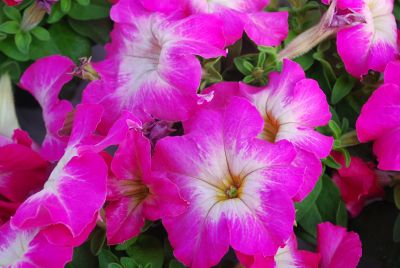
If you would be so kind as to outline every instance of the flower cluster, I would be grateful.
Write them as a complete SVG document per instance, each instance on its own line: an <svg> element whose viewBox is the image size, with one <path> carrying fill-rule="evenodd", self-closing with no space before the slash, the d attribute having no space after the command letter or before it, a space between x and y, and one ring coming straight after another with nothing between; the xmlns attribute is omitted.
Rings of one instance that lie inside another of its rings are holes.
<svg viewBox="0 0 400 268"><path fill-rule="evenodd" d="M267 0L203 0L143 1L121 0L113 5L110 16L114 23L110 43L106 44L107 58L92 65L84 59L79 67L68 57L55 55L39 59L28 68L20 79L19 87L31 94L41 107L46 134L42 142L36 143L19 126L12 100L11 86L8 75L0 77L0 267L62 267L72 259L73 249L86 241L96 225L105 228L108 245L121 244L139 235L146 221L160 221L165 229L175 257L186 266L199 268L216 266L231 248L244 267L263 268L273 267L324 268L356 267L361 257L361 243L357 234L328 222L315 224L317 248L314 252L299 249L294 229L296 225L296 205L313 195L317 182L327 167L339 166L332 177L350 214L356 217L369 199L384 196L374 165L354 156L338 145L339 135L330 136L324 129L331 122L332 114L326 93L317 81L307 76L301 65L290 59L306 52L323 40L313 38L308 44L306 39L322 30L337 37L337 49L348 73L359 78L367 74L369 70L384 72L384 84L375 91L362 109L355 126L360 142L372 141L380 170L400 171L400 64L395 59L397 52L397 34L392 1L363 0L357 1L333 0L320 23L292 40L276 56L276 67L265 77L267 85L258 86L236 81L223 81L202 87L205 60L229 56L232 46L245 35L258 46L271 46L278 50L288 34L288 13L284 11L266 12ZM75 76L91 80L83 92L81 104L75 105L59 96L62 89Z"/></svg>

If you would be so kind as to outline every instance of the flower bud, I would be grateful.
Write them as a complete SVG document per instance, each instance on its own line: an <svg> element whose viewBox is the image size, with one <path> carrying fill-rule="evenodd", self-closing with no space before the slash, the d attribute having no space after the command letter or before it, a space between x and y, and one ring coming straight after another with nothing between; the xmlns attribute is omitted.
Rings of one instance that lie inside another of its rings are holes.
<svg viewBox="0 0 400 268"><path fill-rule="evenodd" d="M9 76L7 73L0 76L0 135L7 136L5 137L11 138L13 134L14 130L20 128L17 118L16 113L12 89L11 81Z"/></svg>
<svg viewBox="0 0 400 268"><path fill-rule="evenodd" d="M21 24L21 29L24 31L29 31L36 27L42 20L46 12L46 10L43 6L38 3L40 2L34 2L31 6L27 8L24 12Z"/></svg>

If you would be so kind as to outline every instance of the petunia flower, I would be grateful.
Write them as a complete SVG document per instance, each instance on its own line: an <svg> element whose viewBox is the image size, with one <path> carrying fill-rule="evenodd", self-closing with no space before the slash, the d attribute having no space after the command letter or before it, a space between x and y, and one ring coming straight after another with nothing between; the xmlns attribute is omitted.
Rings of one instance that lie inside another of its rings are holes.
<svg viewBox="0 0 400 268"><path fill-rule="evenodd" d="M279 248L275 256L271 256L265 257L261 255L253 256L249 256L236 252L236 255L241 263L244 267L251 268L318 268L319 266L320 257L319 254L302 250L298 250L296 236L292 234L284 247Z"/></svg>
<svg viewBox="0 0 400 268"><path fill-rule="evenodd" d="M40 191L31 196L19 207L11 221L12 226L18 228L26 230L50 226L54 227L48 238L53 241L65 240L72 244L78 244L84 240L89 233L100 209L105 201L106 195L106 189L107 167L103 159L98 153L101 149L89 145L99 140L93 134L100 120L103 111L102 107L95 105L79 105L76 109L74 124L70 138L64 154L51 173Z"/></svg>
<svg viewBox="0 0 400 268"><path fill-rule="evenodd" d="M373 168L370 164L364 162L361 158L355 157L351 157L351 162L349 167L345 167L345 160L343 155L334 151L332 155L337 162L343 166L332 176L333 180L338 187L340 191L342 198L346 205L347 209L353 217L356 217L361 211L366 202L375 198L382 197L384 194L383 190L378 183L378 177Z"/></svg>
<svg viewBox="0 0 400 268"><path fill-rule="evenodd" d="M398 52L397 47L397 27L395 18L393 14L393 10L394 0L364 0L361 9L356 11L365 19L366 23L363 23L341 29L337 35L337 45L338 51L345 65L347 71L355 77L360 77L368 73L368 70L374 70L379 72L383 72L387 64L394 59Z"/></svg>
<svg viewBox="0 0 400 268"><path fill-rule="evenodd" d="M264 11L270 0L231 0L233 1L217 0L210 1L204 0L187 0L187 7L189 14L207 13L217 15L223 23L223 27L227 45L231 45L241 38L244 31L257 45L266 46L275 46L280 44L286 37L288 33L288 12L268 12Z"/></svg>
<svg viewBox="0 0 400 268"><path fill-rule="evenodd" d="M50 244L45 235L46 230L34 229L28 230L12 229L9 222L0 227L0 267L9 268L47 267L60 268L64 267L72 258L73 248L69 246L61 246Z"/></svg>
<svg viewBox="0 0 400 268"><path fill-rule="evenodd" d="M367 74L369 70L373 70L383 72L387 63L394 59L398 53L397 42L397 30L396 21L393 13L393 0L340 0L330 1L326 0L322 3L330 4L329 8L322 18L319 24L311 28L298 36L283 50L279 54L279 59L288 58L294 58L302 55L310 50L324 40L331 36L337 34L337 46L338 52L344 63L347 72L356 77L361 77Z"/></svg>
<svg viewBox="0 0 400 268"><path fill-rule="evenodd" d="M373 150L379 160L378 168L384 170L400 170L400 81L399 77L400 67L400 62L396 61L388 64L384 74L385 84L376 90L362 108L361 113L356 123L356 127L358 138L362 142L374 141Z"/></svg>
<svg viewBox="0 0 400 268"><path fill-rule="evenodd" d="M222 111L203 109L191 119L190 128L184 127L186 135L182 136L164 138L157 142L154 158L154 170L164 172L180 188L182 197L190 203L188 209L181 215L174 217L164 217L163 222L176 257L184 264L191 267L210 267L217 264L231 246L235 250L248 255L274 255L280 246L284 245L291 234L294 221L294 209L291 197L297 193L304 169L293 167L292 162L295 157L295 151L290 143L283 141L276 144L272 144L256 138L263 128L263 120L256 109L247 101L241 98L232 98L231 103Z"/></svg>
<svg viewBox="0 0 400 268"><path fill-rule="evenodd" d="M219 19L210 15L195 15L179 20L173 19L162 13L148 12L139 2L122 0L112 7L111 16L116 23L112 34L112 41L107 47L108 54L106 59L94 66L101 79L91 83L85 91L83 98L83 103L99 103L108 108L102 125L107 129L123 110L128 110L143 121L153 117L163 120L172 121L187 119L191 111L197 107L197 102L199 98L196 93L200 83L202 72L201 64L196 56L211 58L225 55L225 42L220 25Z"/></svg>
<svg viewBox="0 0 400 268"><path fill-rule="evenodd" d="M187 204L180 196L177 186L169 180L151 172L151 148L150 141L144 137L141 131L132 128L128 133L126 138L119 145L111 164L111 169L112 173L108 182L108 203L105 209L106 215L107 234L108 244L115 244L121 243L139 234L141 229L144 225L145 219L154 221L167 216L176 216L183 212L186 208Z"/></svg>
<svg viewBox="0 0 400 268"><path fill-rule="evenodd" d="M321 257L320 268L340 268L344 267L349 268L356 268L362 255L361 241L358 235L353 232L348 232L344 227L336 226L328 222L317 225L317 235L318 251Z"/></svg>
<svg viewBox="0 0 400 268"><path fill-rule="evenodd" d="M21 4L23 1L24 0L17 0L19 1L11 0L3 0L4 3L9 6L13 6Z"/></svg>
<svg viewBox="0 0 400 268"><path fill-rule="evenodd" d="M289 141L295 146L297 153L295 165L306 167L305 180L298 194L296 195L295 200L298 201L302 199L312 190L322 171L321 163L319 159L327 157L331 150L333 142L333 138L322 135L315 130L316 127L326 125L331 117L326 97L316 81L311 79L306 79L304 72L298 64L289 60L284 60L283 67L281 73L271 73L269 77L269 84L265 87L255 87L247 85L243 83L223 83L217 84L205 90L205 92L210 92L214 91L214 100L209 104L215 108L224 107L229 100L231 96L242 96L249 100L257 109L263 118L264 126L258 135L259 138L273 143L285 140Z"/></svg>
<svg viewBox="0 0 400 268"><path fill-rule="evenodd" d="M62 136L58 133L62 128L67 116L73 109L72 104L65 100L60 100L58 96L63 86L73 78L71 74L75 65L69 58L55 55L43 58L38 60L28 68L22 76L20 82L20 87L31 93L38 102L41 107L47 133L41 146L40 152L43 157L50 161L56 161L60 159L63 154L68 141L68 137Z"/></svg>

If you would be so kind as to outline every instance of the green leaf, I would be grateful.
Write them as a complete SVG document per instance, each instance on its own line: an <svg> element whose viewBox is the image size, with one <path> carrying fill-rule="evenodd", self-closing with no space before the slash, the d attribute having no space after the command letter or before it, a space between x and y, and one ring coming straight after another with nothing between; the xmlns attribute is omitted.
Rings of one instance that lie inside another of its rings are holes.
<svg viewBox="0 0 400 268"><path fill-rule="evenodd" d="M19 21L21 20L21 15L18 9L14 7L11 7L6 5L3 7L3 11L5 15L5 16L12 20Z"/></svg>
<svg viewBox="0 0 400 268"><path fill-rule="evenodd" d="M91 254L88 241L81 246L74 249L74 253L72 262L69 264L74 268L97 268L98 266L98 261L96 257Z"/></svg>
<svg viewBox="0 0 400 268"><path fill-rule="evenodd" d="M121 264L124 268L139 268L139 265L131 258L126 257L122 257L120 260Z"/></svg>
<svg viewBox="0 0 400 268"><path fill-rule="evenodd" d="M347 168L350 166L351 162L351 156L348 150L344 148L340 148L336 149L336 150L342 153L345 158L345 164Z"/></svg>
<svg viewBox="0 0 400 268"><path fill-rule="evenodd" d="M400 184L397 184L394 188L393 192L394 196L394 200L397 208L400 209Z"/></svg>
<svg viewBox="0 0 400 268"><path fill-rule="evenodd" d="M78 20L93 20L105 18L108 18L110 10L111 5L107 1L101 0L95 0L89 5L85 6L73 4L68 14L71 18Z"/></svg>
<svg viewBox="0 0 400 268"><path fill-rule="evenodd" d="M243 82L247 84L250 84L255 81L255 78L251 75L246 75L248 76L244 77Z"/></svg>
<svg viewBox="0 0 400 268"><path fill-rule="evenodd" d="M336 139L339 139L342 133L341 127L334 121L332 120L330 120L328 124L328 125L331 130L333 134Z"/></svg>
<svg viewBox="0 0 400 268"><path fill-rule="evenodd" d="M396 242L400 242L400 214L399 214L396 219L395 222L393 229L393 241Z"/></svg>
<svg viewBox="0 0 400 268"><path fill-rule="evenodd" d="M334 86L332 91L331 100L332 104L336 104L339 102L346 96L350 93L355 84L356 80L348 75L344 74L339 77Z"/></svg>
<svg viewBox="0 0 400 268"><path fill-rule="evenodd" d="M15 21L8 21L3 23L0 26L0 32L3 32L9 34L15 34L21 31L19 22Z"/></svg>
<svg viewBox="0 0 400 268"><path fill-rule="evenodd" d="M185 268L185 266L181 263L176 260L174 260L174 259L170 261L169 264L168 268Z"/></svg>
<svg viewBox="0 0 400 268"><path fill-rule="evenodd" d="M312 55L309 53L306 54L300 57L295 58L294 61L298 63L302 66L303 70L306 71L311 68L311 67L314 63L314 59Z"/></svg>
<svg viewBox="0 0 400 268"><path fill-rule="evenodd" d="M100 254L100 250L101 251L106 240L106 235L105 230L104 230L100 228L96 228L92 235L92 237L90 241L90 249L92 254L96 256Z"/></svg>
<svg viewBox="0 0 400 268"><path fill-rule="evenodd" d="M118 263L118 257L113 254L110 250L104 249L102 249L98 257L99 264L99 268L107 268L109 264L116 262Z"/></svg>
<svg viewBox="0 0 400 268"><path fill-rule="evenodd" d="M112 29L112 24L109 19L91 20L84 22L80 21L69 18L68 21L73 30L81 35L89 38L98 44L106 44L109 40L109 35Z"/></svg>
<svg viewBox="0 0 400 268"><path fill-rule="evenodd" d="M76 0L77 3L83 6L88 6L90 4L90 0Z"/></svg>
<svg viewBox="0 0 400 268"><path fill-rule="evenodd" d="M44 28L39 26L37 27L36 27L30 31L36 38L42 41L46 41L50 39L50 35L48 31Z"/></svg>
<svg viewBox="0 0 400 268"><path fill-rule="evenodd" d="M10 58L19 61L28 61L29 59L29 55L21 53L16 47L15 42L13 36L8 36L7 38L0 42L0 51L2 52Z"/></svg>
<svg viewBox="0 0 400 268"><path fill-rule="evenodd" d="M264 64L266 59L266 53L264 52L260 52L258 56L257 65L257 67L263 67Z"/></svg>
<svg viewBox="0 0 400 268"><path fill-rule="evenodd" d="M128 249L130 247L137 241L138 237L137 235L136 237L134 237L127 241L122 244L117 245L115 249L119 251L124 251Z"/></svg>
<svg viewBox="0 0 400 268"><path fill-rule="evenodd" d="M306 214L299 223L300 226L310 235L315 239L316 239L316 230L317 224L318 224L324 221L323 220L316 204L312 204L310 208Z"/></svg>
<svg viewBox="0 0 400 268"><path fill-rule="evenodd" d="M20 32L15 35L15 45L17 46L18 50L24 54L27 54L29 50L30 45L32 41L32 38L29 32Z"/></svg>
<svg viewBox="0 0 400 268"><path fill-rule="evenodd" d="M21 74L21 69L17 61L8 60L6 61L0 65L0 74L7 73L9 73L11 79L15 81L18 80Z"/></svg>
<svg viewBox="0 0 400 268"><path fill-rule="evenodd" d="M0 32L0 41L5 40L7 38L7 34L3 33Z"/></svg>
<svg viewBox="0 0 400 268"><path fill-rule="evenodd" d="M120 264L116 263L112 263L108 264L107 268L123 268Z"/></svg>
<svg viewBox="0 0 400 268"><path fill-rule="evenodd" d="M73 1L69 0L60 0L60 7L62 12L64 13L68 13L70 11L71 7L71 2Z"/></svg>
<svg viewBox="0 0 400 268"><path fill-rule="evenodd" d="M234 63L236 67L242 74L246 75L250 75L252 72L254 68L254 66L248 61L246 57L238 57L234 59Z"/></svg>
<svg viewBox="0 0 400 268"><path fill-rule="evenodd" d="M65 14L66 13L62 12L61 7L59 3L53 5L51 12L47 20L47 21L49 24L53 24L61 20L65 15Z"/></svg>
<svg viewBox="0 0 400 268"><path fill-rule="evenodd" d="M307 213L312 206L316 201L322 189L322 179L320 178L315 185L313 190L303 201L299 203L295 203L296 211L296 221L300 221Z"/></svg>
<svg viewBox="0 0 400 268"><path fill-rule="evenodd" d="M340 169L342 166L338 163L330 156L328 156L328 157L322 160L323 164L331 168L336 169Z"/></svg>
<svg viewBox="0 0 400 268"><path fill-rule="evenodd" d="M160 241L156 238L152 236L148 235L140 235L135 243L126 251L129 256L137 263L141 265L146 265L150 263L153 268L162 268L163 263L164 259L164 254L163 247Z"/></svg>

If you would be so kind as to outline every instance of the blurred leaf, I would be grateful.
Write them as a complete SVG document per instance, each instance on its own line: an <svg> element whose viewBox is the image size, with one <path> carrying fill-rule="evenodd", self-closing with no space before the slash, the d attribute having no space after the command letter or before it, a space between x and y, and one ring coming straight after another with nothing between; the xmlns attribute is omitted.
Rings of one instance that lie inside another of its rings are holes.
<svg viewBox="0 0 400 268"><path fill-rule="evenodd" d="M341 165L334 160L331 156L328 156L328 157L322 160L323 164L331 168L336 169L340 169L341 167Z"/></svg>
<svg viewBox="0 0 400 268"><path fill-rule="evenodd" d="M81 246L74 249L74 253L72 262L69 264L74 268L97 268L98 266L98 261L96 257L91 254L89 245L88 241Z"/></svg>
<svg viewBox="0 0 400 268"><path fill-rule="evenodd" d="M331 130L333 134L336 139L339 139L342 133L341 127L333 120L330 120L328 124L328 125Z"/></svg>
<svg viewBox="0 0 400 268"><path fill-rule="evenodd" d="M29 32L18 32L15 36L15 44L19 51L23 53L23 54L27 54L29 50L30 45L32 41L32 38Z"/></svg>
<svg viewBox="0 0 400 268"><path fill-rule="evenodd" d="M83 6L86 6L90 4L90 0L76 0L76 2Z"/></svg>
<svg viewBox="0 0 400 268"><path fill-rule="evenodd" d="M62 12L64 13L68 13L70 11L71 7L72 3L71 5L72 0L60 0L60 7Z"/></svg>
<svg viewBox="0 0 400 268"><path fill-rule="evenodd" d="M58 22L66 15L64 14L66 13L62 12L61 7L59 3L58 3L54 5L53 6L50 15L47 20L48 23L51 24Z"/></svg>
<svg viewBox="0 0 400 268"><path fill-rule="evenodd" d="M21 20L21 15L18 9L14 7L11 7L6 5L3 7L3 11L5 15L5 16L12 20L19 21Z"/></svg>
<svg viewBox="0 0 400 268"><path fill-rule="evenodd" d="M101 251L106 240L106 235L105 230L100 228L96 228L93 232L91 237L90 244L90 249L92 254L96 256L100 254L100 250Z"/></svg>
<svg viewBox="0 0 400 268"><path fill-rule="evenodd" d="M124 251L126 250L136 242L138 238L138 236L134 237L127 241L122 244L117 245L115 249L119 251Z"/></svg>
<svg viewBox="0 0 400 268"><path fill-rule="evenodd" d="M8 36L8 37L0 42L0 51L2 52L10 58L19 61L25 61L29 60L29 58L28 54L24 54L20 52L17 48L15 44L14 37L12 36Z"/></svg>
<svg viewBox="0 0 400 268"><path fill-rule="evenodd" d="M112 263L108 264L107 268L123 268L120 264L116 263Z"/></svg>
<svg viewBox="0 0 400 268"><path fill-rule="evenodd" d="M242 74L246 75L250 75L252 72L254 68L254 66L248 61L247 56L243 57L238 57L234 59L234 63L236 67Z"/></svg>
<svg viewBox="0 0 400 268"><path fill-rule="evenodd" d="M122 266L125 268L139 268L139 265L131 258L126 257L122 257L120 261Z"/></svg>
<svg viewBox="0 0 400 268"><path fill-rule="evenodd" d="M21 69L17 61L7 60L0 65L0 74L7 73L9 73L10 77L13 80L18 80L21 74Z"/></svg>
<svg viewBox="0 0 400 268"><path fill-rule="evenodd" d="M298 63L302 66L303 70L306 71L314 64L314 59L310 53L308 53L300 57L297 57L297 58L293 60Z"/></svg>
<svg viewBox="0 0 400 268"><path fill-rule="evenodd" d="M334 86L332 91L331 100L332 104L336 104L349 94L354 86L356 80L347 74L344 74L339 77Z"/></svg>
<svg viewBox="0 0 400 268"><path fill-rule="evenodd" d="M84 6L77 4L73 4L68 14L71 18L78 20L94 20L98 19L107 18L109 17L110 7L112 6L107 2L109 1L99 0L95 0L90 3L90 5Z"/></svg>
<svg viewBox="0 0 400 268"><path fill-rule="evenodd" d="M99 267L100 268L108 268L108 265L112 263L118 262L119 261L117 256L114 255L110 250L104 249L102 249L98 257Z"/></svg>
<svg viewBox="0 0 400 268"><path fill-rule="evenodd" d="M148 235L140 235L135 243L130 247L126 251L129 256L138 264L145 265L149 263L152 264L152 268L162 268L163 263L164 259L164 254L163 247L160 241L156 238L152 236Z"/></svg>
<svg viewBox="0 0 400 268"><path fill-rule="evenodd" d="M320 178L315 185L313 190L303 201L299 203L295 203L296 211L296 221L300 221L307 213L308 211L311 207L316 201L322 189L322 179Z"/></svg>
<svg viewBox="0 0 400 268"><path fill-rule="evenodd" d="M68 21L73 30L81 35L89 38L98 44L106 44L109 40L109 35L112 29L112 22L108 19L92 20L83 22L69 18Z"/></svg>
<svg viewBox="0 0 400 268"><path fill-rule="evenodd" d="M15 34L21 31L19 22L15 21L8 21L3 23L0 26L0 32L3 32L9 34Z"/></svg>
<svg viewBox="0 0 400 268"><path fill-rule="evenodd" d="M339 225L344 226L342 227L347 227L348 215L347 210L345 204L341 201L338 206L336 217L336 224Z"/></svg>
<svg viewBox="0 0 400 268"><path fill-rule="evenodd" d="M393 229L393 241L396 242L400 242L400 214L399 214L396 219Z"/></svg>
<svg viewBox="0 0 400 268"><path fill-rule="evenodd" d="M50 35L48 31L44 28L39 26L31 30L31 33L38 39L42 41L46 41L50 39Z"/></svg>

